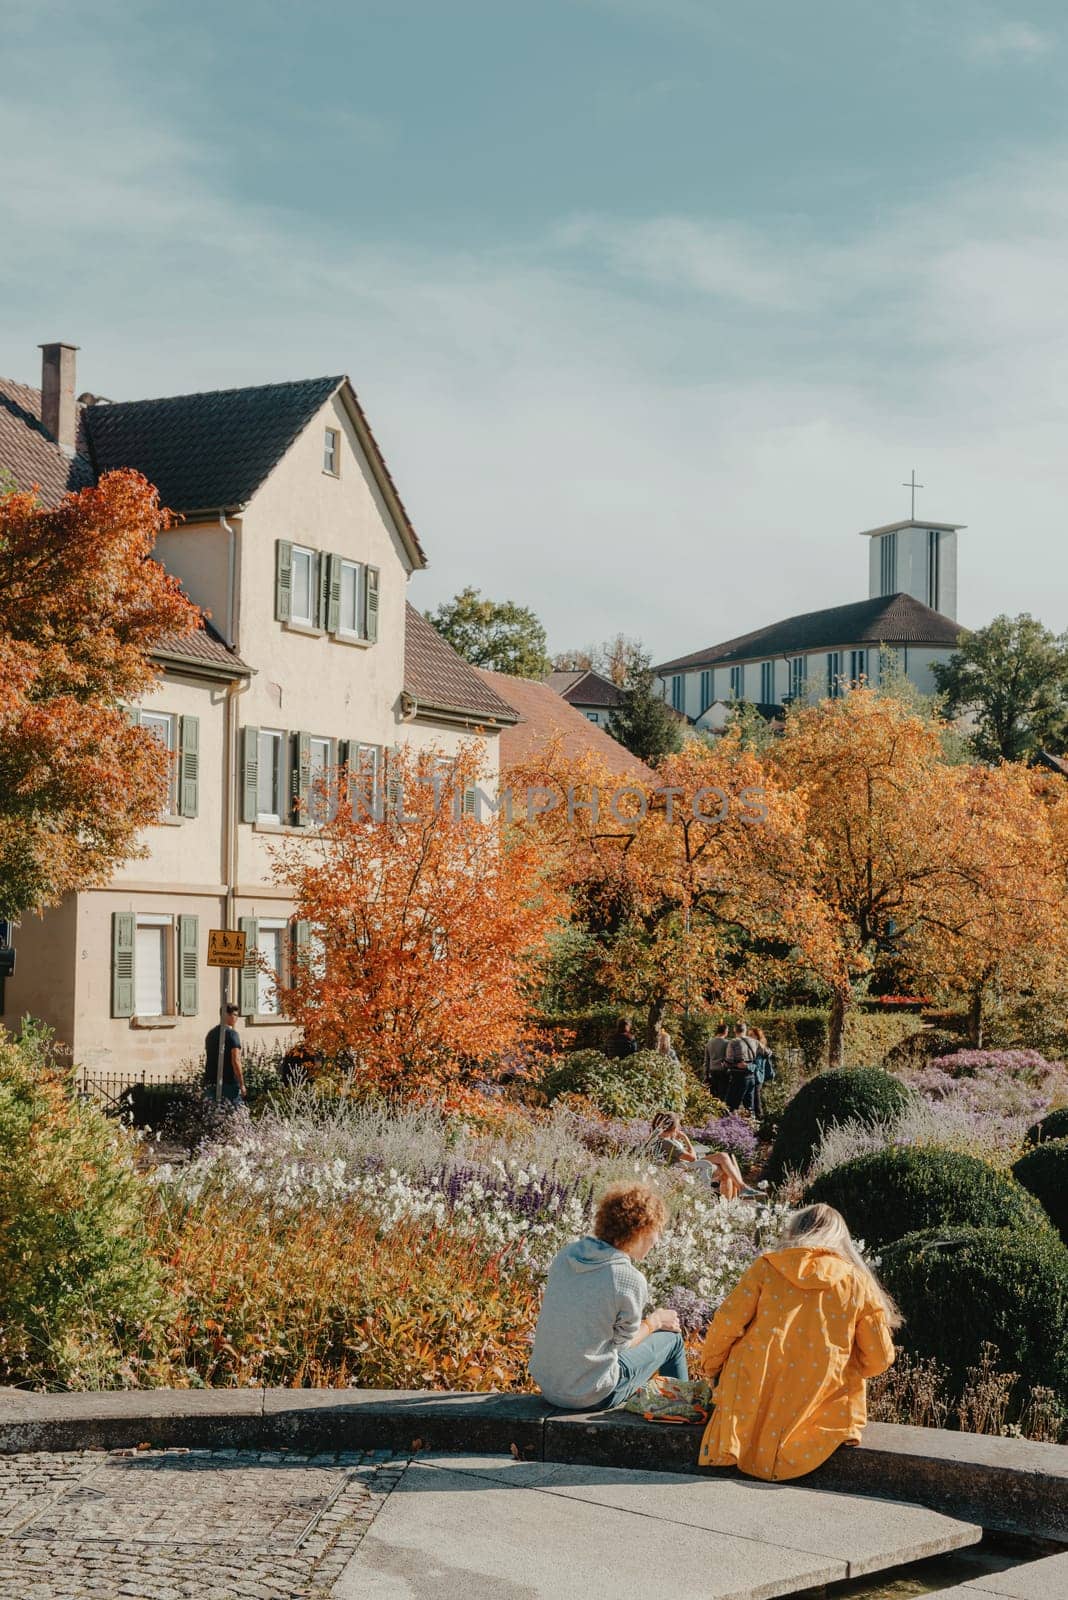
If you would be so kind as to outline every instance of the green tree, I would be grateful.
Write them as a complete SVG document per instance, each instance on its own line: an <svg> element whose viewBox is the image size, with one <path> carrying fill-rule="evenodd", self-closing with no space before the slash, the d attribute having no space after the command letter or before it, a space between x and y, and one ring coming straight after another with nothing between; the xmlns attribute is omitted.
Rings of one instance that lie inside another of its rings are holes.
<svg viewBox="0 0 1068 1600"><path fill-rule="evenodd" d="M551 670L545 630L533 611L512 601L497 602L483 597L480 590L469 586L429 615L428 619L457 652L473 665L526 678L541 679Z"/></svg>
<svg viewBox="0 0 1068 1600"><path fill-rule="evenodd" d="M975 754L981 761L1025 760L1041 747L1062 750L1068 737L1068 640L1055 635L1027 613L1011 618L1001 614L984 629L961 632L957 649L946 663L934 663L933 670L948 716L971 712L976 722L970 739Z"/></svg>
<svg viewBox="0 0 1068 1600"><path fill-rule="evenodd" d="M680 751L682 744L681 728L667 704L657 692L649 654L637 649L630 663L623 687L623 704L611 711L606 730L633 754L653 766L665 756Z"/></svg>

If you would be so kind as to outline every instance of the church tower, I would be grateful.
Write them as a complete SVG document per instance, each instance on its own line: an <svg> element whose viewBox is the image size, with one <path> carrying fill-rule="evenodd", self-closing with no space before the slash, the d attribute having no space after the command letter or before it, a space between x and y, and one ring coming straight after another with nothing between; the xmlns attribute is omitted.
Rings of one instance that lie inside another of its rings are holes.
<svg viewBox="0 0 1068 1600"><path fill-rule="evenodd" d="M950 619L957 620L957 534L964 525L910 519L865 531L861 536L870 539L869 570L869 597L874 598L903 592Z"/></svg>

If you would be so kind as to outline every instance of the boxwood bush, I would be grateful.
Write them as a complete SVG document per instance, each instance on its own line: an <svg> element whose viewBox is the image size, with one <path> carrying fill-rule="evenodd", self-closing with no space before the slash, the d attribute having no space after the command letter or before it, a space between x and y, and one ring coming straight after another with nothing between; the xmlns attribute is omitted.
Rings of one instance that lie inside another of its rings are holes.
<svg viewBox="0 0 1068 1600"><path fill-rule="evenodd" d="M930 1147L895 1147L857 1158L821 1175L805 1192L806 1203L826 1202L843 1213L853 1233L877 1248L904 1235L932 1227L1016 1228L1049 1233L1049 1223L1040 1205L1010 1176L965 1153Z"/></svg>
<svg viewBox="0 0 1068 1600"><path fill-rule="evenodd" d="M1068 1137L1043 1142L1023 1156L1012 1169L1017 1181L1039 1201L1064 1242L1068 1245Z"/></svg>
<svg viewBox="0 0 1068 1600"><path fill-rule="evenodd" d="M1032 1145L1037 1145L1043 1142L1068 1138L1068 1108L1062 1108L1050 1112L1029 1128L1027 1135L1027 1142Z"/></svg>
<svg viewBox="0 0 1068 1600"><path fill-rule="evenodd" d="M605 1114L622 1118L649 1117L662 1108L683 1112L687 1097L687 1076L682 1065L654 1051L640 1051L632 1056L610 1060L598 1050L573 1051L545 1076L542 1086L550 1102L565 1093L579 1094L589 1099Z"/></svg>
<svg viewBox="0 0 1068 1600"><path fill-rule="evenodd" d="M909 1106L912 1096L908 1088L899 1080L876 1067L825 1072L805 1083L785 1108L765 1174L770 1182L779 1183L789 1171L803 1173L809 1166L828 1127L859 1120L869 1124L891 1121Z"/></svg>
<svg viewBox="0 0 1068 1600"><path fill-rule="evenodd" d="M880 1273L907 1319L897 1338L912 1356L933 1358L947 1367L959 1396L967 1367L978 1364L985 1342L996 1346L998 1368L1020 1375L1021 1387L1051 1386L1063 1406L1068 1400L1068 1252L1050 1228L1033 1231L949 1227L911 1233L887 1247L882 1256Z"/></svg>

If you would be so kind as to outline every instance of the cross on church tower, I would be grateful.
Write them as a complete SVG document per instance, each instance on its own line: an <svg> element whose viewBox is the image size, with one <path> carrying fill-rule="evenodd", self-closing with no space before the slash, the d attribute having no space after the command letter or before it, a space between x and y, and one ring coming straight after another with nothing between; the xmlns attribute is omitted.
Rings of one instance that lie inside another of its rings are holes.
<svg viewBox="0 0 1068 1600"><path fill-rule="evenodd" d="M911 492L911 501L910 520L915 522L915 496L916 490L924 488L924 485L917 483L915 479L915 469L911 469L911 476L910 481L903 483L902 486L910 488Z"/></svg>

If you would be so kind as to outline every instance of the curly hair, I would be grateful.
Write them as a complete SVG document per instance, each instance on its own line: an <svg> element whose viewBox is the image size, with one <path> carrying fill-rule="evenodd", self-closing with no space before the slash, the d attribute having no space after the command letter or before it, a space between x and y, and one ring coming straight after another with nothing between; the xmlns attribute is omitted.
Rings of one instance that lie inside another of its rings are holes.
<svg viewBox="0 0 1068 1600"><path fill-rule="evenodd" d="M622 1248L639 1233L650 1227L662 1229L668 1218L668 1208L661 1196L652 1188L643 1184L620 1182L609 1187L602 1196L597 1207L593 1230L596 1237L618 1248Z"/></svg>

